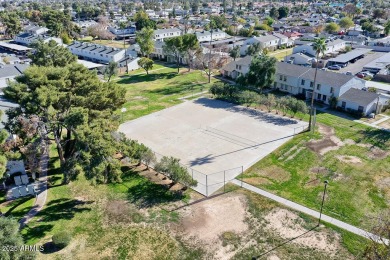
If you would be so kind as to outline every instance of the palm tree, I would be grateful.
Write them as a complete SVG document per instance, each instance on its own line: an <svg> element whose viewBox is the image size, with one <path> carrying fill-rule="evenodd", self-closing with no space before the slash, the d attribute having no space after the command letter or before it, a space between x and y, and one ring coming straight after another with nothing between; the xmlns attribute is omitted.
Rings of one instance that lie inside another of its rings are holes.
<svg viewBox="0 0 390 260"><path fill-rule="evenodd" d="M313 86L313 90L311 100L310 112L309 127L309 131L311 130L312 126L312 119L314 108L314 101L316 85L316 81L318 69L318 62L320 54L324 54L324 53L326 49L326 43L324 38L319 38L315 40L312 46L313 46L313 49L316 53L316 65L314 79Z"/></svg>
<svg viewBox="0 0 390 260"><path fill-rule="evenodd" d="M385 25L384 31L387 36L390 32L390 19Z"/></svg>

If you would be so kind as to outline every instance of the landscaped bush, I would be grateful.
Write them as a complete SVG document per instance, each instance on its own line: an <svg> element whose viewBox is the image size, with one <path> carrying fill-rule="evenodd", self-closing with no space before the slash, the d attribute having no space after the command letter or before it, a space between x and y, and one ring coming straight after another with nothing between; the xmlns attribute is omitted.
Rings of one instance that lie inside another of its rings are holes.
<svg viewBox="0 0 390 260"><path fill-rule="evenodd" d="M280 113L284 115L289 114L293 117L298 113L307 114L309 110L305 102L290 96L282 97L281 98L277 97L273 94L264 95L242 88L233 85L225 84L219 82L211 86L210 90L211 94L217 98L230 101L231 102L245 105L249 107L254 103L261 106L265 106L268 112L271 112L273 109L278 115Z"/></svg>
<svg viewBox="0 0 390 260"><path fill-rule="evenodd" d="M52 240L53 244L58 248L65 248L69 244L71 240L71 234L65 231L61 231L63 232L59 232L53 235Z"/></svg>

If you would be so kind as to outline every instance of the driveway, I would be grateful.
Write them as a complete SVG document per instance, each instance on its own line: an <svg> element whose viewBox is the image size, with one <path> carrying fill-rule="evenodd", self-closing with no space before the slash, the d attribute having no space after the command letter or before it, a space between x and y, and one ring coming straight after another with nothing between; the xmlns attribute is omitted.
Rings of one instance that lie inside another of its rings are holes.
<svg viewBox="0 0 390 260"><path fill-rule="evenodd" d="M337 72L344 73L348 71L352 72L354 75L363 70L363 67L370 62L384 55L380 52L368 52L363 59L360 59L358 60L354 63L350 63L347 67L343 68L339 71Z"/></svg>

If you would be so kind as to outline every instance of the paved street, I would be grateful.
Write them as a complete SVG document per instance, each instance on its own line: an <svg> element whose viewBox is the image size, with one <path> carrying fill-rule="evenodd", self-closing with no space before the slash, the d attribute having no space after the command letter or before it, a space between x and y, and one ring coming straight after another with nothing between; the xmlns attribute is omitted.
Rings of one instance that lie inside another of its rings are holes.
<svg viewBox="0 0 390 260"><path fill-rule="evenodd" d="M315 218L319 218L320 213L311 209L291 201L278 196L264 190L258 188L236 179L230 181L236 185L240 186L246 189L261 195L293 209L301 212L311 216ZM322 215L322 220L336 226L341 228L350 232L366 238L373 239L380 241L378 236L356 227L323 214ZM389 244L389 240L387 239L382 240L387 244Z"/></svg>

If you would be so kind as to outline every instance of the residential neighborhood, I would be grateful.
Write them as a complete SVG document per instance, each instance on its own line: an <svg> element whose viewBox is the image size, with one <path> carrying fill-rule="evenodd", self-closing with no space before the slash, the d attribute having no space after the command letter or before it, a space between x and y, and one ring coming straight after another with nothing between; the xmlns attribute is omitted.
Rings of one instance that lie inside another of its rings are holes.
<svg viewBox="0 0 390 260"><path fill-rule="evenodd" d="M390 259L390 0L333 1L237 1L233 0L211 1L120 0L116 1L5 1L0 2L0 244L0 259L329 259Z"/></svg>

